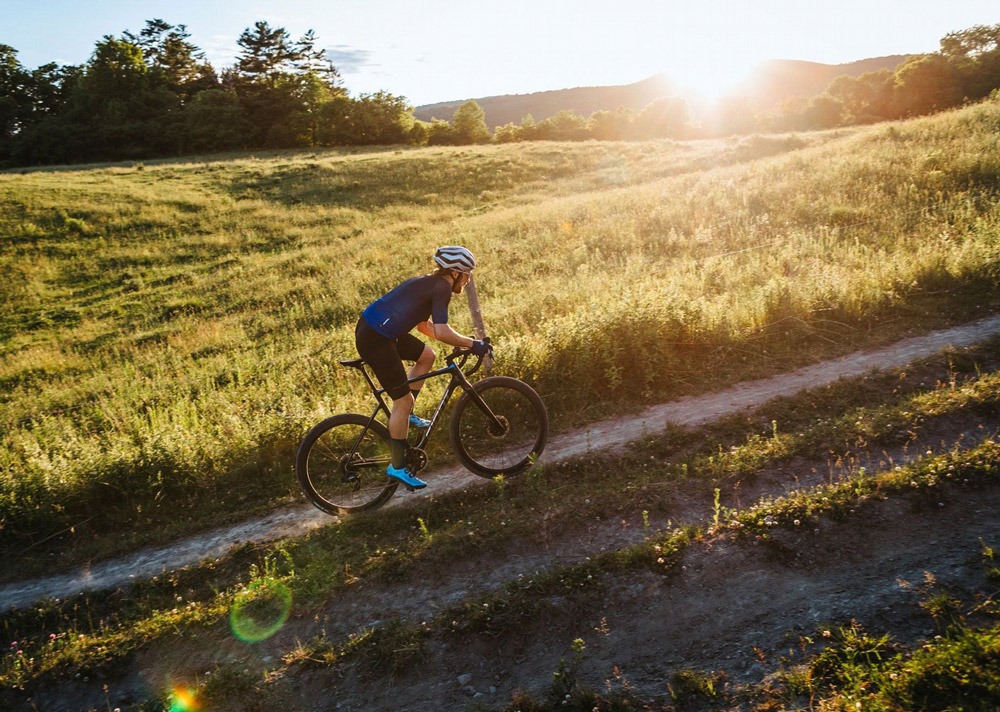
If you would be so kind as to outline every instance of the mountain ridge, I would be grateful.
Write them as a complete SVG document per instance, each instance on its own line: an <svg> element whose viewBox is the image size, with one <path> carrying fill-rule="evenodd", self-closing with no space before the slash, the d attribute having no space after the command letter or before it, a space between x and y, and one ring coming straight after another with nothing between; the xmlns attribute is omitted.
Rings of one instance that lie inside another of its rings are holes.
<svg viewBox="0 0 1000 712"><path fill-rule="evenodd" d="M547 90L523 94L511 94L472 98L484 110L487 127L493 128L511 123L518 124L529 114L535 121L542 121L562 111L571 111L586 118L598 110L614 111L621 107L638 112L654 100L669 96L684 96L687 92L664 72L628 85L594 86ZM789 98L814 96L822 93L833 79L842 75L855 76L883 69L892 70L912 55L888 55L839 64L827 64L802 60L775 59L767 61L748 71L741 90L734 90L731 95L748 99L751 105L759 109L770 108ZM456 109L471 99L460 99L421 105L414 109L415 118L425 121L440 120L450 121Z"/></svg>

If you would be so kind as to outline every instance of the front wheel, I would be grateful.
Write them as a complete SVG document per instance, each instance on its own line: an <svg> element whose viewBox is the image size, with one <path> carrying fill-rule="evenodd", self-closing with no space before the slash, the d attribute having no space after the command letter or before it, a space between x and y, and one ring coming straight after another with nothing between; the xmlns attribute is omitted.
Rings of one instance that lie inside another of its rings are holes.
<svg viewBox="0 0 1000 712"><path fill-rule="evenodd" d="M541 454L547 441L548 424L547 411L540 397L528 384L510 377L496 376L483 379L473 386L474 393L466 391L457 403L450 421L450 435L453 448L461 463L475 474L486 477L518 474L532 465Z"/></svg>
<svg viewBox="0 0 1000 712"><path fill-rule="evenodd" d="M365 416L357 414L342 414L325 419L310 430L301 443L296 458L296 475L303 493L319 509L330 514L343 514L376 508L384 503L396 490L397 482L387 477L385 473L390 460L389 432L384 425Z"/></svg>

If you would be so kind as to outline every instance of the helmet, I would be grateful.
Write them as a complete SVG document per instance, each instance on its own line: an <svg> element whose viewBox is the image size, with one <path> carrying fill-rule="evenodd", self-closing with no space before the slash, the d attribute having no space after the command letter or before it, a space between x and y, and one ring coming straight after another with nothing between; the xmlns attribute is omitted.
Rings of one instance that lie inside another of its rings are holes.
<svg viewBox="0 0 1000 712"><path fill-rule="evenodd" d="M442 268L456 271L467 274L471 274L476 265L475 257L467 248L460 246L442 246L437 249L434 256L434 261Z"/></svg>

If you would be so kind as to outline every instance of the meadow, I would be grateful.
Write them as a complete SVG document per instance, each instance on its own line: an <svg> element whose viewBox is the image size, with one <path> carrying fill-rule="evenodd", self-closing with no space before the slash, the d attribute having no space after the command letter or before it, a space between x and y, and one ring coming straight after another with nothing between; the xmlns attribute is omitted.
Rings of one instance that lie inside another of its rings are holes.
<svg viewBox="0 0 1000 712"><path fill-rule="evenodd" d="M428 268L437 244L466 243L480 258L477 282L489 331L497 343L497 371L530 380L544 396L557 429L710 389L997 312L1000 246L1000 103L989 102L933 117L841 131L696 142L549 144L240 155L0 174L0 542L5 579L40 573L300 500L290 466L299 437L320 416L361 407L362 388L336 361L353 355L352 332L358 310L397 280ZM556 658L528 659L518 680L549 680L512 693L510 710L734 708L858 709L989 708L998 696L996 595L968 602L926 581L919 604L923 633L866 630L847 620L801 630L800 647L757 686L740 686L723 671L664 669L669 682L652 691L586 675L587 640L606 635L592 628L639 575L681 582L683 554L698 547L769 553L772 572L824 569L831 561L788 564L795 553L843 549L850 536L880 540L898 524L878 508L957 523L996 490L1000 349L996 341L974 350L816 389L692 431L674 429L636 443L624 454L594 453L569 463L543 463L525 476L345 520L299 540L236 549L225 557L116 590L46 601L1 615L0 704L32 710L49 702L99 709L292 709L310 691L361 695L402 680L394 695L437 673L434 655L465 663L471 654L547 637ZM574 554L528 575L488 581L499 563L547 553L550 547ZM982 539L978 549L958 552L995 592L997 541ZM401 586L434 604L410 616L383 609L383 596ZM448 598L454 570L483 579ZM460 300L451 310L458 329L472 328ZM639 627L670 617L650 615L647 601L638 608ZM814 624L792 607L780 625ZM829 589L851 585L833 565ZM911 449L925 454L904 465L892 458ZM735 636L720 619L717 638ZM278 626L254 628L276 614Z"/></svg>
<svg viewBox="0 0 1000 712"><path fill-rule="evenodd" d="M477 284L489 332L497 345L497 371L530 381L546 400L556 429L773 372L996 311L1000 253L1000 105L995 101L908 122L798 135L754 136L702 142L586 143L295 152L216 156L150 163L68 167L0 174L0 545L6 578L125 549L259 512L297 497L291 465L296 444L310 424L331 413L361 408L365 393L336 359L352 357L356 315L372 299L407 276L430 270L432 249L441 244L465 244L478 255ZM463 304L451 309L457 329L472 329Z"/></svg>

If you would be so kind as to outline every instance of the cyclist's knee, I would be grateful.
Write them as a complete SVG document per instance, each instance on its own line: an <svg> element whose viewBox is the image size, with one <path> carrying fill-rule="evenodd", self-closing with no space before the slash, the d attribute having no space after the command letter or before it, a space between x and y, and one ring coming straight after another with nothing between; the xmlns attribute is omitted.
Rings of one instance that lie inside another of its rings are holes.
<svg viewBox="0 0 1000 712"><path fill-rule="evenodd" d="M387 388L386 391L387 395L392 399L394 407L398 404L402 405L401 401L405 401L409 398L409 404L411 408L413 404L413 398L408 381L392 388Z"/></svg>

